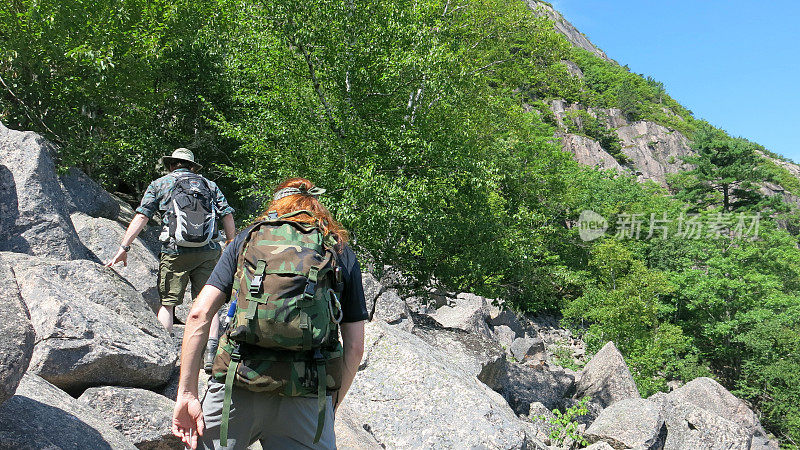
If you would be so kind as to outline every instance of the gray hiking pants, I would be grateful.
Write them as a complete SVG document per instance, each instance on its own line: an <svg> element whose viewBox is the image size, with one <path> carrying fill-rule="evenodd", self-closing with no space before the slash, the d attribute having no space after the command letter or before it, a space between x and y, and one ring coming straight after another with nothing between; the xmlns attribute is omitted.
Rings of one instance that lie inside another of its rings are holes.
<svg viewBox="0 0 800 450"><path fill-rule="evenodd" d="M206 428L198 446L201 449L245 449L251 444L259 440L263 449L336 449L334 430L334 417L331 399L329 395L323 432L318 444L313 443L318 421L317 398L272 396L235 387L232 393L228 433L228 447L221 447L219 441L225 385L211 378L202 405Z"/></svg>

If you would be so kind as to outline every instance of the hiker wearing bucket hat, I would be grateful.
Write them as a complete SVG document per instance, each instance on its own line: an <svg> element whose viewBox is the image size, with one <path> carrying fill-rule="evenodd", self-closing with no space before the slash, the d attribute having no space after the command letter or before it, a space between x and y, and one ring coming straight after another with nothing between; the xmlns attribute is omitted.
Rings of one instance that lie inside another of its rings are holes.
<svg viewBox="0 0 800 450"><path fill-rule="evenodd" d="M192 299L197 296L213 270L221 251L215 219L221 218L226 238L231 239L235 236L235 226L232 214L233 210L216 184L197 173L203 166L196 161L193 152L185 148L177 148L171 155L161 157L159 161L170 173L150 183L120 245L118 252L106 265L111 266L120 261L127 266L127 254L132 243L149 220L158 212L162 217L161 247L158 277L158 289L161 300L158 319L170 333L173 327L174 307L182 303L185 291L190 280ZM216 340L209 339L209 354L216 352ZM212 338L217 335L218 321L212 324Z"/></svg>
<svg viewBox="0 0 800 450"><path fill-rule="evenodd" d="M164 167L168 168L177 163L187 163L193 172L197 172L201 170L203 166L196 162L194 156L193 152L185 148L179 148L174 150L171 156L162 156L159 161Z"/></svg>

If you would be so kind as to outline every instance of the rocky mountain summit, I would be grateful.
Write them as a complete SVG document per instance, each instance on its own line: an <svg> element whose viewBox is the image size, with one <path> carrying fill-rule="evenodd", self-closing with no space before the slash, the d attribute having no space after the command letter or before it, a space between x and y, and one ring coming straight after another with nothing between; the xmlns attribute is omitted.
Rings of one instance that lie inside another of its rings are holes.
<svg viewBox="0 0 800 450"><path fill-rule="evenodd" d="M555 29L566 37L569 42L574 46L588 51L606 60L612 61L602 50L597 47L582 33L573 25L562 16L549 2L537 0L526 0L527 4L539 15L553 21Z"/></svg>
<svg viewBox="0 0 800 450"><path fill-rule="evenodd" d="M755 413L711 378L699 378L670 392L642 399L623 357L611 341L589 359L583 343L559 327L555 318L519 316L498 302L468 293L432 292L426 298L401 296L393 277L379 278L364 272L364 285L371 319L366 328L365 355L352 388L336 419L338 447L360 449L397 448L486 448L557 449L578 444L572 437L560 438L552 409L567 410L586 398L586 413L577 418L577 431L593 448L718 449L779 448L765 433ZM110 257L132 212L129 205L105 191L75 168L60 176L55 173L52 145L34 133L14 131L0 125L0 306L0 434L0 448L29 449L175 449L183 447L168 431L177 381L180 326L173 337L161 328L153 313L158 300L154 293L157 244L151 231L135 242L128 268L107 269L99 263Z"/></svg>
<svg viewBox="0 0 800 450"><path fill-rule="evenodd" d="M649 120L629 120L619 108L595 108L577 103L570 103L562 99L554 99L547 102L557 126L556 135L565 151L569 151L579 163L600 169L610 169L635 176L639 182L649 180L666 188L668 176L693 167L683 162L682 157L695 155L688 137L677 130ZM617 64L547 2L538 0L526 0L527 4L536 14L553 22L554 29L565 37L573 47L585 50L609 62ZM597 120L609 131L617 136L621 145L621 155L613 156L596 139L574 132L582 127L582 117L583 113ZM800 206L800 196L796 193L787 191L787 187L766 180L760 183L760 193L769 196L779 196L789 204ZM777 158L767 153L758 152L768 163L786 170L789 176L800 178L800 166L791 162ZM564 59L568 72L574 77L583 78L584 74L575 62ZM685 120L665 106L662 113L679 121Z"/></svg>

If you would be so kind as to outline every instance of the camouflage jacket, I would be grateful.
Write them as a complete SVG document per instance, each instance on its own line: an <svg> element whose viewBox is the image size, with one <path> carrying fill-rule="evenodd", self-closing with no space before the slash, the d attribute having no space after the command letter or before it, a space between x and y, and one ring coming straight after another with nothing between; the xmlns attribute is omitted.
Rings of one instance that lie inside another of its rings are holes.
<svg viewBox="0 0 800 450"><path fill-rule="evenodd" d="M189 169L178 169L151 182L146 191L136 212L151 218L157 211L161 216L164 228L168 225L164 213L169 209L170 194L175 184L176 179L174 173L189 172ZM221 249L218 240L213 240L205 246L192 248L175 246L174 240L170 238L168 242L162 242L162 253L173 254ZM214 207L219 218L234 212L234 208L230 207L221 191L214 182L206 179L210 189L215 196Z"/></svg>

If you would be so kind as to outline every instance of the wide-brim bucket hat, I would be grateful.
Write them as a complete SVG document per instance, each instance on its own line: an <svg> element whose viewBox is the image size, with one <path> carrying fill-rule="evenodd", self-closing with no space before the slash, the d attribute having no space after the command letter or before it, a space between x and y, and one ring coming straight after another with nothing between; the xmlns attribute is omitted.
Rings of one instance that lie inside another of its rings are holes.
<svg viewBox="0 0 800 450"><path fill-rule="evenodd" d="M200 170L203 166L195 161L194 153L185 148L178 148L169 156L164 156L160 158L159 162L168 168L172 162L180 161L184 161L190 163L196 170Z"/></svg>

